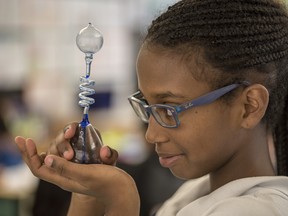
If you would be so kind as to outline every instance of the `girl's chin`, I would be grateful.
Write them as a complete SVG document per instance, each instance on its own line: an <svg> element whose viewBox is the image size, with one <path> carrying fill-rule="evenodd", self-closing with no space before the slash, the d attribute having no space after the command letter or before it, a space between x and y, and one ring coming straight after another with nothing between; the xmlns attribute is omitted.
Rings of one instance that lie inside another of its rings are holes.
<svg viewBox="0 0 288 216"><path fill-rule="evenodd" d="M195 179L205 176L207 174L200 173L202 174L193 172L187 172L187 170L181 170L174 168L176 167L173 167L169 168L172 174L177 178L182 180L186 180Z"/></svg>

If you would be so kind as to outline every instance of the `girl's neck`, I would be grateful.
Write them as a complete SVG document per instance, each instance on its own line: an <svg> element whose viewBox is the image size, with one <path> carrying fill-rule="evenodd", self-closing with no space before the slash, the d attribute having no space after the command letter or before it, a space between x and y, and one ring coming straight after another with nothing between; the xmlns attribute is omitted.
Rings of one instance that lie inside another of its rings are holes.
<svg viewBox="0 0 288 216"><path fill-rule="evenodd" d="M277 175L275 171L274 167L271 161L270 151L269 151L267 139L264 137L268 137L266 131L264 135L262 132L258 133L258 136L253 136L252 138L246 139L243 143L243 147L238 151L221 167L217 170L210 173L211 192L231 181L239 179L248 177L265 176L273 176Z"/></svg>

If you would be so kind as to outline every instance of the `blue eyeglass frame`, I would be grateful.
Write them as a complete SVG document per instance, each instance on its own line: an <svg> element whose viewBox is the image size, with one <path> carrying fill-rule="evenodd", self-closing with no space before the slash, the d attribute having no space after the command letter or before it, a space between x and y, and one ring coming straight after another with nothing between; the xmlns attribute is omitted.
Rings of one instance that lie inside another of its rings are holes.
<svg viewBox="0 0 288 216"><path fill-rule="evenodd" d="M193 107L204 105L211 103L218 99L222 96L230 92L238 87L244 85L244 86L248 86L251 84L247 81L243 81L243 82L232 84L215 90L192 100L176 106L163 104L159 104L147 105L147 103L141 99L140 100L140 95L142 98L142 92L138 91L130 96L128 99L131 105L135 112L144 122L148 123L148 118L147 120L142 118L136 113L138 113L135 109L133 103L134 102L138 103L139 104L144 108L145 112L149 114L148 117L149 118L151 114L157 122L162 126L166 128L175 128L179 127L180 123L180 121L178 117L178 114ZM173 116L175 120L176 124L174 125L168 125L163 122L159 121L154 112L153 113L153 108L165 108L169 110Z"/></svg>

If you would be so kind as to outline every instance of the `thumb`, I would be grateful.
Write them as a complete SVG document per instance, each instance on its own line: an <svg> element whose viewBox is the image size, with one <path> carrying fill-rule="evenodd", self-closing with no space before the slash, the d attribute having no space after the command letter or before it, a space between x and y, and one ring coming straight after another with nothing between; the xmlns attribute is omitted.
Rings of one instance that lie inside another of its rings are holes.
<svg viewBox="0 0 288 216"><path fill-rule="evenodd" d="M57 156L51 155L47 155L44 160L44 164L48 167L52 168L59 176L68 177L69 177L69 173L72 168L70 167L74 165L66 162L68 161L63 158Z"/></svg>
<svg viewBox="0 0 288 216"><path fill-rule="evenodd" d="M92 168L85 164L80 164L69 161L61 157L54 155L49 155L45 157L44 163L54 174L54 175L67 180L68 179L74 181L78 181L82 179L86 179L87 177L88 170ZM68 182L64 182L65 185Z"/></svg>
<svg viewBox="0 0 288 216"><path fill-rule="evenodd" d="M77 164L55 155L49 155L45 157L44 163L48 170L50 171L43 173L39 177L46 181L47 181L54 184L67 191L83 193L86 189L79 181L80 178L86 179L81 176L85 176L85 169L84 169Z"/></svg>

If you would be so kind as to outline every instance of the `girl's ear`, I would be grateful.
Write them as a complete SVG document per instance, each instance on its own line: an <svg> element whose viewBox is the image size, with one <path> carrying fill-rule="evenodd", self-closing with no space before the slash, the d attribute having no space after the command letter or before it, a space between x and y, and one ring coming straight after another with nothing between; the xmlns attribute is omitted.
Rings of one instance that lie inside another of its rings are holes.
<svg viewBox="0 0 288 216"><path fill-rule="evenodd" d="M251 129L255 127L261 120L265 114L266 110L268 106L269 98L269 93L268 91L263 85L259 84L254 84L250 86L249 86L242 91L243 110L242 121L241 126L244 128Z"/></svg>

